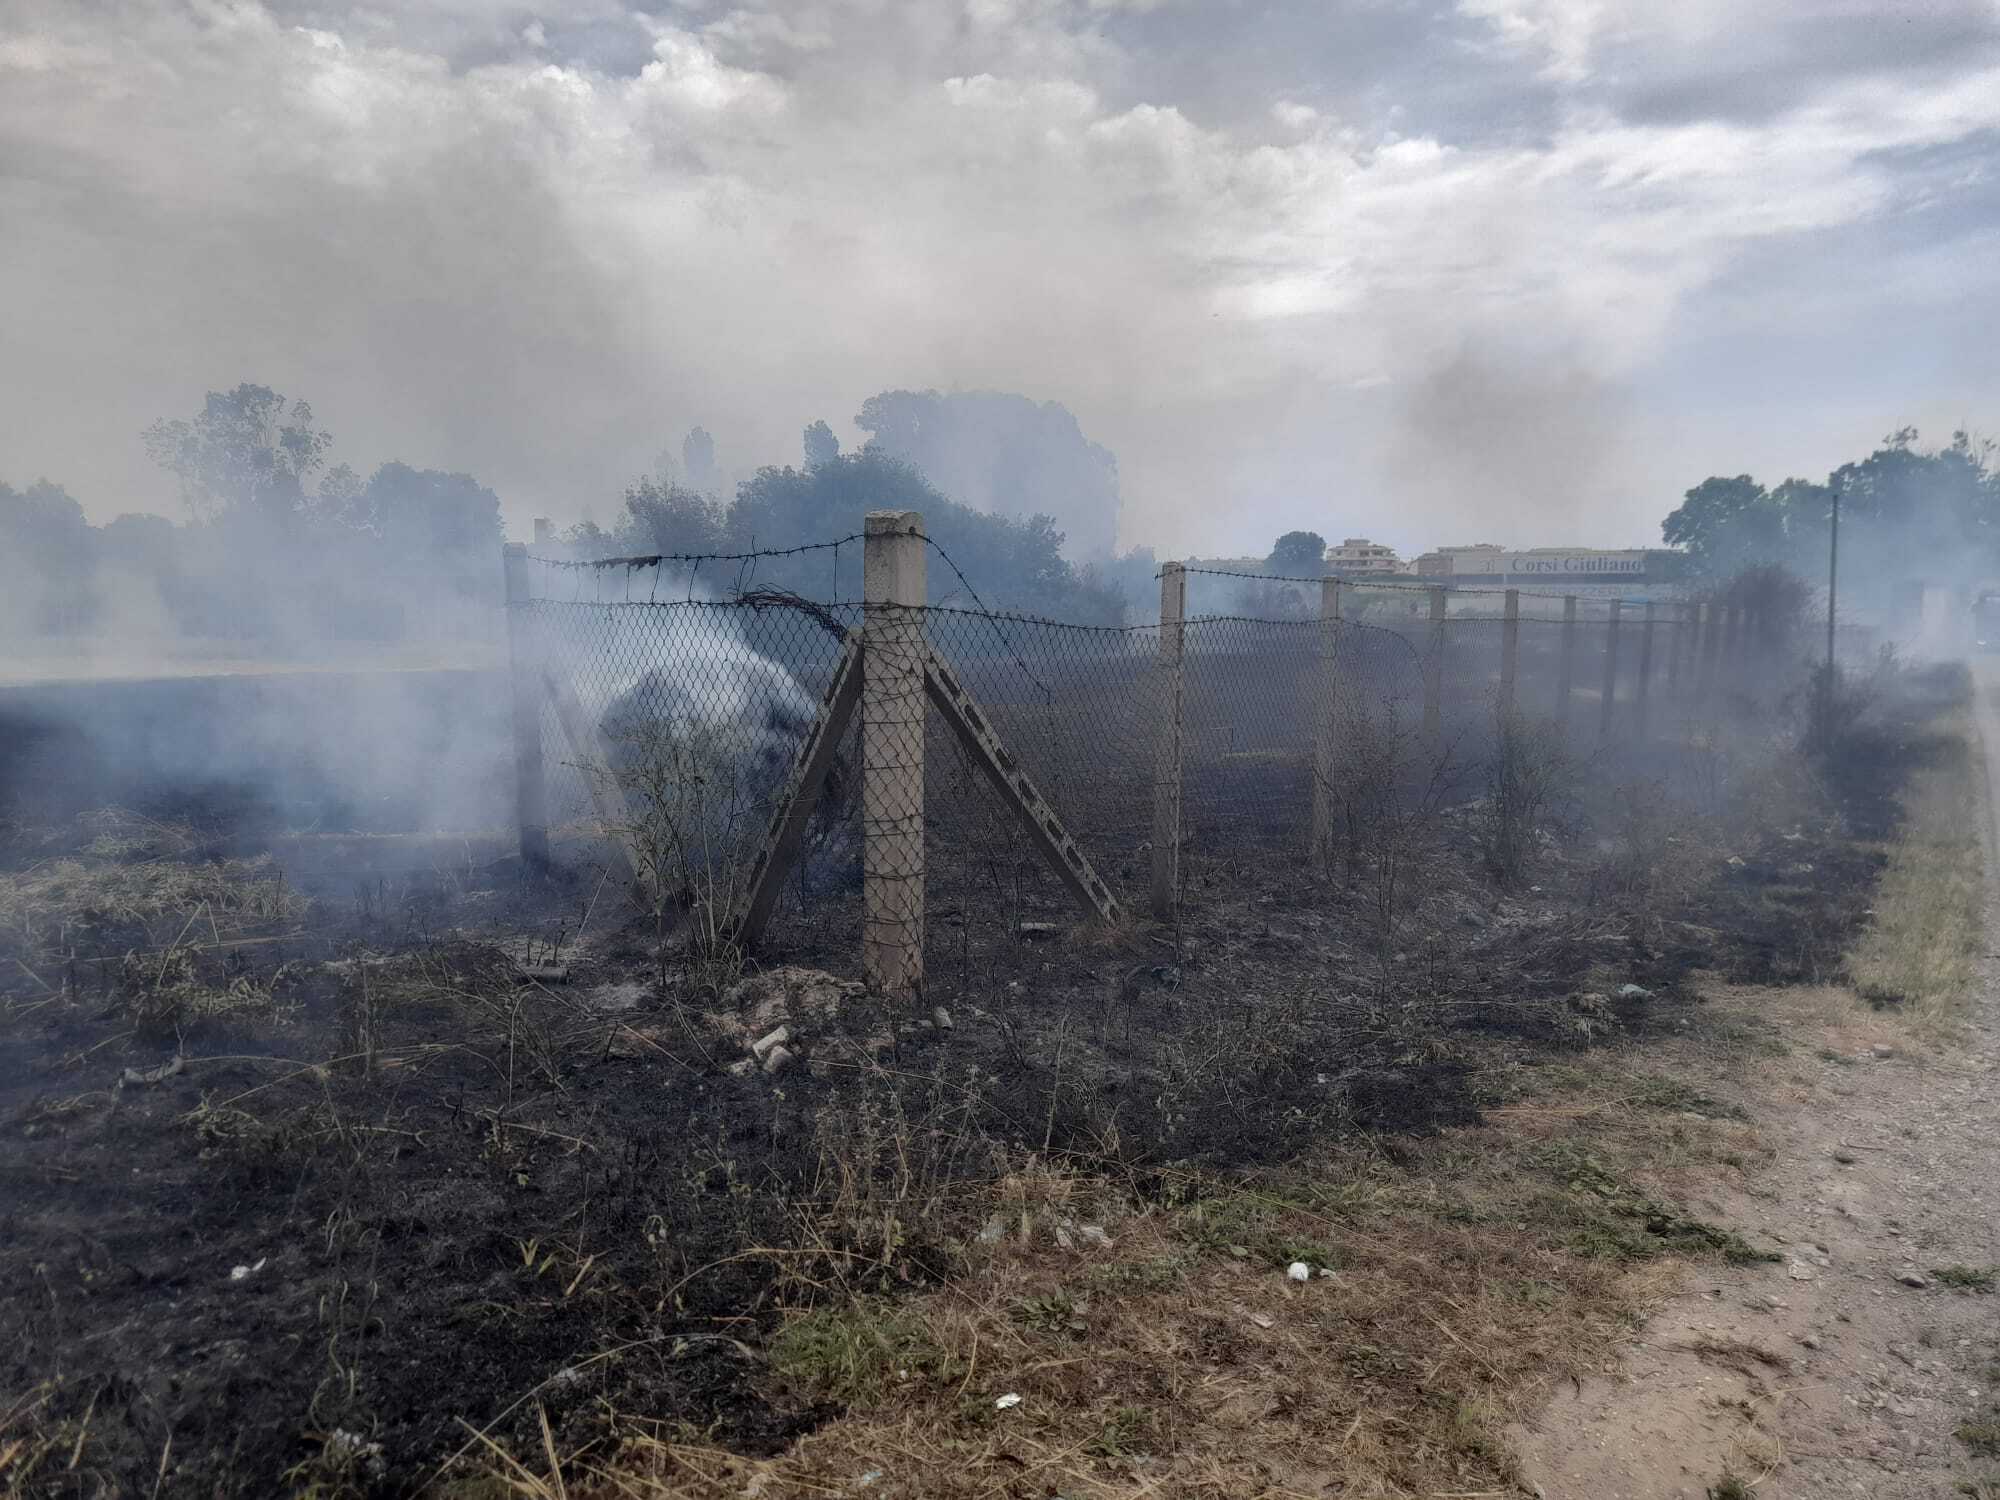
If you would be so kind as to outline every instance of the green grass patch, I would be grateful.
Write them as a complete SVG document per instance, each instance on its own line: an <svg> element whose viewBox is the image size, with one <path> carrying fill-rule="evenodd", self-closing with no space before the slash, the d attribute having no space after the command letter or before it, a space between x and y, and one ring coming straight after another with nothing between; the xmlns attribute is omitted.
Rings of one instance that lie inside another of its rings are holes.
<svg viewBox="0 0 2000 1500"><path fill-rule="evenodd" d="M1891 850L1872 903L1873 914L1847 962L1856 988L1865 1000L1906 1010L1921 1023L1948 1029L1964 1018L1984 941L1982 913L1984 884L1984 786L1975 735L1963 709L1942 722L1937 759L1914 774L1903 796L1904 824Z"/></svg>
<svg viewBox="0 0 2000 1500"><path fill-rule="evenodd" d="M1637 1079L1632 1101L1639 1106L1677 1113L1694 1113L1708 1118L1744 1121L1749 1118L1742 1109L1705 1093L1683 1081L1659 1075L1646 1075Z"/></svg>
<svg viewBox="0 0 2000 1500"><path fill-rule="evenodd" d="M1731 1264L1777 1261L1779 1255L1753 1247L1736 1232L1680 1213L1654 1199L1575 1146L1560 1144L1541 1148L1531 1159L1563 1180L1563 1191L1542 1196L1540 1206L1545 1224L1559 1231L1567 1228L1563 1243L1571 1252L1594 1260L1640 1261L1669 1254L1719 1258Z"/></svg>
<svg viewBox="0 0 2000 1500"><path fill-rule="evenodd" d="M1962 1265L1953 1265L1933 1269L1933 1276L1941 1285L1958 1290L1984 1294L1993 1292L2000 1272L1991 1267L1980 1268Z"/></svg>
<svg viewBox="0 0 2000 1500"><path fill-rule="evenodd" d="M1337 1265L1336 1253L1324 1242L1293 1232L1284 1222L1288 1205L1265 1195L1238 1191L1199 1201L1181 1212L1178 1228L1185 1237L1204 1250L1224 1253L1262 1265L1283 1267L1299 1260L1316 1267Z"/></svg>
<svg viewBox="0 0 2000 1500"><path fill-rule="evenodd" d="M769 1347L773 1367L791 1383L817 1396L852 1405L865 1405L880 1399L891 1384L918 1374L939 1373L943 1355L914 1318L886 1303L870 1299L812 1310L783 1325Z"/></svg>
<svg viewBox="0 0 2000 1500"><path fill-rule="evenodd" d="M1956 1429L1955 1435L1972 1453L1985 1458L2000 1458L2000 1421L1989 1417L1964 1422Z"/></svg>

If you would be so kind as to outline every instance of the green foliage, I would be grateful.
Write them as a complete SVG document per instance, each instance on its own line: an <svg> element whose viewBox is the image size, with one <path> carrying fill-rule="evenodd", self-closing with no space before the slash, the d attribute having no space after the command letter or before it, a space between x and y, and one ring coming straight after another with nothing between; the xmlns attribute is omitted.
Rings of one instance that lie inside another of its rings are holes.
<svg viewBox="0 0 2000 1500"><path fill-rule="evenodd" d="M2000 1458L2000 1421L1992 1418L1983 1418L1966 1421L1956 1429L1955 1435L1973 1454L1988 1458Z"/></svg>
<svg viewBox="0 0 2000 1500"><path fill-rule="evenodd" d="M416 469L394 461L381 465L347 504L340 520L353 529L381 539L397 554L478 553L489 555L502 539L501 509L497 495L468 474Z"/></svg>
<svg viewBox="0 0 2000 1500"><path fill-rule="evenodd" d="M817 420L804 429L802 444L804 462L807 469L815 469L838 458L840 450L839 441L825 421Z"/></svg>
<svg viewBox="0 0 2000 1500"><path fill-rule="evenodd" d="M1658 1202L1577 1147L1554 1144L1538 1153L1539 1164L1555 1172L1564 1182L1564 1197L1549 1206L1555 1219L1572 1225L1565 1242L1571 1252L1588 1258L1618 1261L1641 1261L1667 1254L1718 1257L1731 1265L1777 1261L1778 1255L1754 1248L1736 1232L1686 1216Z"/></svg>
<svg viewBox="0 0 2000 1500"><path fill-rule="evenodd" d="M815 1309L785 1324L770 1344L771 1364L786 1378L816 1396L850 1405L866 1404L879 1398L894 1381L926 1371L938 1363L942 1355L913 1316L878 1301L858 1301L833 1307Z"/></svg>
<svg viewBox="0 0 2000 1500"><path fill-rule="evenodd" d="M231 515L253 514L282 526L305 507L304 480L321 465L332 435L316 427L311 405L302 400L290 402L268 387L245 382L229 392L207 392L202 411L193 420L157 420L142 434L149 456L178 479L184 503L196 520L214 520Z"/></svg>
<svg viewBox="0 0 2000 1500"><path fill-rule="evenodd" d="M726 517L726 534L733 549L831 539L860 532L868 510L907 509L923 512L928 536L949 556L987 605L1088 623L1121 623L1124 597L1062 557L1063 535L1046 514L1019 519L983 512L946 498L911 466L873 448L855 454L837 455L809 469L765 468L740 486ZM854 598L860 586L857 552L851 573L836 583L825 555L769 560L759 571L759 581L822 597L835 590ZM927 570L931 602L974 607L960 576L934 552Z"/></svg>
<svg viewBox="0 0 2000 1500"><path fill-rule="evenodd" d="M1073 414L1058 402L1038 402L1009 393L889 390L868 398L854 422L871 436L868 449L909 464L943 495L980 513L1025 522L1041 516L1051 530L1067 534L1077 557L1109 559L1113 551L1120 500L1116 460L1108 450L1086 438Z"/></svg>
<svg viewBox="0 0 2000 1500"><path fill-rule="evenodd" d="M1009 1310L1012 1320L1024 1328L1051 1335L1083 1334L1087 1327L1081 1317L1079 1304L1063 1293L1050 1293L1025 1299Z"/></svg>
<svg viewBox="0 0 2000 1500"><path fill-rule="evenodd" d="M612 550L634 555L710 553L724 550L727 539L726 515L722 505L696 490L645 476L627 488L624 499L626 514L614 536Z"/></svg>
<svg viewBox="0 0 2000 1500"><path fill-rule="evenodd" d="M1278 537L1266 560L1267 569L1275 576L1318 576L1325 571L1326 540L1314 531L1295 530Z"/></svg>
<svg viewBox="0 0 2000 1500"><path fill-rule="evenodd" d="M1119 1262L1094 1267L1089 1275L1090 1282L1111 1292L1156 1293L1174 1290L1185 1282L1191 1263L1185 1255L1166 1255L1135 1262Z"/></svg>
<svg viewBox="0 0 2000 1500"><path fill-rule="evenodd" d="M1084 1451L1093 1456L1108 1458L1123 1458L1142 1451L1148 1446L1154 1425L1154 1415L1144 1406L1122 1405L1113 1410L1105 1421L1098 1435L1087 1444Z"/></svg>
<svg viewBox="0 0 2000 1500"><path fill-rule="evenodd" d="M1268 1267L1283 1268L1298 1260L1316 1268L1338 1265L1338 1253L1323 1242L1294 1234L1283 1223L1285 1204L1270 1196L1245 1192L1232 1193L1196 1202L1183 1212L1180 1226L1184 1236L1203 1249L1219 1251Z"/></svg>
<svg viewBox="0 0 2000 1500"><path fill-rule="evenodd" d="M1902 575L1934 574L1938 557L1968 557L1988 567L2000 564L2000 472L1989 467L1989 448L1960 430L1945 447L1927 451L1919 447L1917 429L1905 427L1889 435L1869 457L1839 466L1823 484L1792 477L1768 490L1749 475L1708 478L1686 492L1683 503L1662 521L1663 540L1683 550L1696 577L1720 578L1747 566L1777 564L1817 579L1824 573L1829 553L1829 526L1836 490L1840 498L1844 552L1851 545L1870 556L1869 584L1886 587Z"/></svg>
<svg viewBox="0 0 2000 1500"><path fill-rule="evenodd" d="M1933 1269L1933 1275L1940 1285L1959 1290L1984 1294L1994 1291L1999 1274L1993 1267L1974 1267L1963 1265L1953 1265Z"/></svg>

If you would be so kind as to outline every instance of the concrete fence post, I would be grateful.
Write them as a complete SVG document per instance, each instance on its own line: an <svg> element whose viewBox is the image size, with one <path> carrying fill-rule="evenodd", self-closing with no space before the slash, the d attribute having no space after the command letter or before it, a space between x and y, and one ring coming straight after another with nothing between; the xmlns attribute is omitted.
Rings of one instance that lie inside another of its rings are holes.
<svg viewBox="0 0 2000 1500"><path fill-rule="evenodd" d="M1698 704L1706 695L1705 669L1709 632L1712 627L1711 606L1705 602L1693 604L1694 620L1687 671L1688 680L1687 689L1689 698Z"/></svg>
<svg viewBox="0 0 2000 1500"><path fill-rule="evenodd" d="M1322 580L1320 607L1320 658L1316 708L1312 798L1311 851L1314 861L1323 863L1333 842L1333 787L1337 741L1335 718L1338 686L1338 651L1341 626L1341 581L1335 577Z"/></svg>
<svg viewBox="0 0 2000 1500"><path fill-rule="evenodd" d="M1504 593L1503 614L1502 649L1499 709L1503 722L1511 718L1515 709L1519 646L1520 622L1519 590L1509 589Z"/></svg>
<svg viewBox="0 0 2000 1500"><path fill-rule="evenodd" d="M1653 601L1647 600L1644 605L1638 672L1634 701L1634 725L1636 737L1642 741L1647 737L1649 723L1649 694L1653 660L1656 610Z"/></svg>
<svg viewBox="0 0 2000 1500"><path fill-rule="evenodd" d="M1186 577L1183 565L1168 561L1161 570L1160 631L1158 650L1161 717L1157 747L1153 832L1151 906L1156 919L1172 921L1177 905L1182 804L1184 683L1183 679Z"/></svg>
<svg viewBox="0 0 2000 1500"><path fill-rule="evenodd" d="M1668 622L1670 629L1667 654L1666 695L1670 700L1679 696L1681 665L1688 633L1688 606L1684 603L1669 604L1670 616Z"/></svg>
<svg viewBox="0 0 2000 1500"><path fill-rule="evenodd" d="M1441 707L1442 673L1447 600L1446 591L1442 586L1431 586L1429 590L1429 637L1424 666L1424 705L1423 732L1427 741L1434 746L1441 737Z"/></svg>
<svg viewBox="0 0 2000 1500"><path fill-rule="evenodd" d="M1600 710L1599 739L1604 740L1609 738L1613 730L1622 600L1610 600Z"/></svg>
<svg viewBox="0 0 2000 1500"><path fill-rule="evenodd" d="M516 783L515 802L520 854L525 863L539 867L548 861L546 795L541 734L540 698L530 642L529 593L526 545L510 542L502 548Z"/></svg>
<svg viewBox="0 0 2000 1500"><path fill-rule="evenodd" d="M1704 699L1713 698L1717 687L1723 620L1723 607L1712 601L1705 606L1707 621L1703 644L1702 693Z"/></svg>
<svg viewBox="0 0 2000 1500"><path fill-rule="evenodd" d="M924 891L925 881L924 800L927 641L924 627L927 557L923 517L916 511L870 511L864 521L864 604L862 666L863 978L870 990L895 998L914 998L923 985Z"/></svg>
<svg viewBox="0 0 2000 1500"><path fill-rule="evenodd" d="M1697 702L1706 695L1706 665L1710 632L1713 626L1712 606L1706 601L1695 605L1695 621L1689 664L1689 693Z"/></svg>
<svg viewBox="0 0 2000 1500"><path fill-rule="evenodd" d="M1577 626L1578 601L1575 595L1566 595L1564 601L1560 648L1558 682L1555 709L1558 724L1564 733L1568 731L1573 683L1575 646Z"/></svg>

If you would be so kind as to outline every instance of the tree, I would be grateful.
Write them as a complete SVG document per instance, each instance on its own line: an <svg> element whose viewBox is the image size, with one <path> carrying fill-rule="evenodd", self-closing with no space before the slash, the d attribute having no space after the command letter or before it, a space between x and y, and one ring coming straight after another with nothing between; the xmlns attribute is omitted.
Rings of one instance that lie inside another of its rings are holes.
<svg viewBox="0 0 2000 1500"><path fill-rule="evenodd" d="M870 396L855 419L857 426L872 435L868 446L912 465L946 496L977 509L1020 521L1038 514L1050 516L1065 534L1070 555L1084 559L1110 559L1114 553L1120 500L1117 462L1109 450L1085 438L1075 416L1058 402L1036 402L1023 396L999 392L941 393L897 390Z"/></svg>
<svg viewBox="0 0 2000 1500"><path fill-rule="evenodd" d="M348 500L345 511L350 526L380 538L397 554L419 556L435 552L466 553L497 549L503 537L498 495L466 473L414 469L396 460L379 466L362 489Z"/></svg>
<svg viewBox="0 0 2000 1500"><path fill-rule="evenodd" d="M1321 535L1313 531L1295 530L1278 537L1266 561L1267 569L1274 574L1317 576L1324 572L1327 543Z"/></svg>
<svg viewBox="0 0 2000 1500"><path fill-rule="evenodd" d="M627 488L624 499L626 513L615 534L620 550L630 554L697 554L724 551L725 517L723 507L707 496L677 484L644 477Z"/></svg>
<svg viewBox="0 0 2000 1500"><path fill-rule="evenodd" d="M719 486L719 477L716 466L714 440L703 427L695 426L687 435L682 444L682 460L687 486L704 494L714 493Z"/></svg>
<svg viewBox="0 0 2000 1500"><path fill-rule="evenodd" d="M1047 514L1017 519L987 514L944 497L917 469L872 446L856 454L842 454L810 469L766 467L741 484L727 514L727 534L733 549L777 548L852 535L862 530L865 513L872 509L914 509L924 514L928 536L937 545L928 570L931 601L971 608L980 604L1090 623L1123 623L1124 597L1113 585L1073 567L1062 555L1064 536ZM816 598L853 600L861 588L859 546L816 552L760 561L756 581L789 588Z"/></svg>
<svg viewBox="0 0 2000 1500"><path fill-rule="evenodd" d="M1711 477L1685 492L1683 503L1662 521L1662 538L1668 545L1684 549L1696 571L1709 572L1743 545L1746 535L1782 543L1782 516L1769 507L1769 493L1748 474L1731 478ZM1775 530L1775 538L1765 534Z"/></svg>
<svg viewBox="0 0 2000 1500"><path fill-rule="evenodd" d="M304 482L323 463L331 434L315 427L312 409L304 400L290 402L268 387L245 383L226 393L207 392L202 412L191 421L161 419L142 434L150 458L177 477L184 503L197 521L211 522L234 515L254 515L285 527L305 506Z"/></svg>
<svg viewBox="0 0 2000 1500"><path fill-rule="evenodd" d="M1836 490L1840 496L1843 553L1868 559L1865 569L1843 580L1843 596L1887 600L1914 581L1939 582L1984 577L2000 568L2000 478L1987 466L1991 448L1960 431L1945 448L1927 451L1919 447L1917 429L1906 427L1889 434L1868 458L1836 468L1825 484L1790 477L1769 491L1749 476L1712 477L1686 492L1684 503L1665 518L1661 532L1668 543L1683 549L1691 575L1717 581L1747 568L1781 565L1813 579L1822 576L1827 563L1830 520Z"/></svg>
<svg viewBox="0 0 2000 1500"><path fill-rule="evenodd" d="M42 479L21 492L0 481L0 623L27 632L76 630L89 610L88 585L95 563L92 531L80 504L61 486Z"/></svg>
<svg viewBox="0 0 2000 1500"><path fill-rule="evenodd" d="M839 440L824 420L817 420L803 430L803 453L805 465L809 470L817 468L837 458L840 452Z"/></svg>

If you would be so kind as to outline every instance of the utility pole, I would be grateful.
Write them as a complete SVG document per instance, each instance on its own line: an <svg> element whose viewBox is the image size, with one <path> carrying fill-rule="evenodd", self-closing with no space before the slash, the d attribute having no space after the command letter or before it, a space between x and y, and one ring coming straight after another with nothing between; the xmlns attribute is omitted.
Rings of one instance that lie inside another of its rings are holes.
<svg viewBox="0 0 2000 1500"><path fill-rule="evenodd" d="M1837 587L1838 544L1841 494L1837 477L1832 486L1829 567L1829 589L1826 661L1828 683L1830 692L1834 665Z"/></svg>

